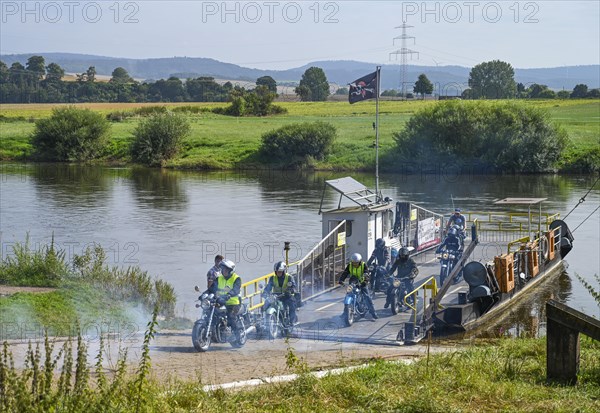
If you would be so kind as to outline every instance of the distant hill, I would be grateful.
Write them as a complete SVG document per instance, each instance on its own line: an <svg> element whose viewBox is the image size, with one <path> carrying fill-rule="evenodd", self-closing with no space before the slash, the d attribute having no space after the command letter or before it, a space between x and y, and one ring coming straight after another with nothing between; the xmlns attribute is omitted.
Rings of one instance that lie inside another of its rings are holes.
<svg viewBox="0 0 600 413"><path fill-rule="evenodd" d="M273 77L277 82L297 83L306 69L316 65L324 70L329 81L343 86L352 81L375 70L375 64L355 61L317 61L297 68L285 70L263 70L244 67L207 58L176 57L170 58L136 59L65 53L31 53L25 54L2 55L0 59L10 66L15 60L24 64L31 55L43 55L47 64L53 62L58 64L69 73L81 73L87 70L89 66L95 66L97 74L109 76L116 67L123 67L136 79L156 80L174 75L182 78L189 77L208 76L235 81L253 82L259 77L268 75ZM551 68L515 69L515 80L526 85L534 83L545 84L556 90L572 90L574 86L581 83L587 84L589 88L600 88L600 65L588 65L586 66L568 66ZM419 74L424 73L442 93L451 95L459 93L466 88L470 68L458 66L422 66L408 65L407 70L407 90L411 89ZM400 65L382 65L382 89L400 89Z"/></svg>

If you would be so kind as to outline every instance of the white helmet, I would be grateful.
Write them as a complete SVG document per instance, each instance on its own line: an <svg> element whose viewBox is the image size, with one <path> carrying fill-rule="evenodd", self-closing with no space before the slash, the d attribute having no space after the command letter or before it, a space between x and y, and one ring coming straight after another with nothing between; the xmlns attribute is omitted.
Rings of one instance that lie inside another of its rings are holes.
<svg viewBox="0 0 600 413"><path fill-rule="evenodd" d="M358 263L362 261L362 256L358 253L353 253L351 256L351 262L354 263Z"/></svg>
<svg viewBox="0 0 600 413"><path fill-rule="evenodd" d="M231 271L229 272L233 272L235 268L235 264L233 261L226 259L224 259L219 265L220 269L227 268Z"/></svg>
<svg viewBox="0 0 600 413"><path fill-rule="evenodd" d="M287 269L287 266L285 262L281 261L278 261L274 266L274 272L282 271L285 273Z"/></svg>

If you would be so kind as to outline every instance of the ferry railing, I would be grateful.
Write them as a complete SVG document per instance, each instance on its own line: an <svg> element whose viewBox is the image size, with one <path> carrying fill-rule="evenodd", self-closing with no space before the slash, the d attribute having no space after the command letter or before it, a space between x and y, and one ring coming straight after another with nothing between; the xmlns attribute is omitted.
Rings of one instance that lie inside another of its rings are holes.
<svg viewBox="0 0 600 413"><path fill-rule="evenodd" d="M325 237L301 260L288 264L288 272L294 279L299 291L301 300L304 301L331 290L337 286L336 281L337 275L342 272L346 264L346 245L345 241L346 221L342 221ZM242 300L247 306L249 311L253 311L264 305L261 295L260 283L265 285L274 274L273 272L242 284L241 289Z"/></svg>
<svg viewBox="0 0 600 413"><path fill-rule="evenodd" d="M524 212L491 212L467 211L463 213L468 223L477 222L477 228L479 237L481 241L494 241L501 242L512 241L515 236L523 236L530 235L530 229L537 228L537 233L549 230L549 226L552 222L560 217L559 213L554 214L546 213L541 214L532 212L531 214Z"/></svg>
<svg viewBox="0 0 600 413"><path fill-rule="evenodd" d="M427 291L430 290L431 292L431 300L437 295L438 289L437 282L435 276L432 276L424 281L424 282L412 291L407 293L404 298L404 304L413 310L413 321L416 326L417 322L417 316L418 310L417 306L418 300L418 295L419 291L423 290L423 307L425 308L428 302L427 297ZM414 306L409 303L408 300L412 295L413 301Z"/></svg>

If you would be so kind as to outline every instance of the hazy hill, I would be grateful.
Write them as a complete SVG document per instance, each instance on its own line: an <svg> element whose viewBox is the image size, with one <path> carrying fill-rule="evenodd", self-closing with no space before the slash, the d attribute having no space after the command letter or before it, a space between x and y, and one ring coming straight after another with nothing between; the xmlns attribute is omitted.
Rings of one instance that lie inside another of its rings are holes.
<svg viewBox="0 0 600 413"><path fill-rule="evenodd" d="M317 61L297 68L285 70L263 70L244 67L207 58L196 58L184 57L141 59L118 58L81 54L59 53L31 53L27 54L5 55L0 57L9 67L15 60L25 64L30 56L38 54L45 57L46 63L55 62L64 68L67 73L82 73L90 66L95 66L98 75L110 75L116 67L123 67L136 79L158 79L176 75L183 78L187 77L208 76L224 79L254 82L258 77L269 75L279 82L287 82L294 83L299 81L303 73L308 67L317 66L324 70L330 82L344 85L375 70L375 64L355 61ZM572 90L575 85L581 83L587 84L589 88L600 88L600 65L588 65L586 66L568 66L551 68L515 69L515 80L526 85L533 83L546 84L552 89ZM445 94L455 94L466 88L470 68L458 66L422 66L408 65L407 70L407 90L411 89L419 74L424 73ZM400 88L400 66L396 64L382 65L382 89Z"/></svg>

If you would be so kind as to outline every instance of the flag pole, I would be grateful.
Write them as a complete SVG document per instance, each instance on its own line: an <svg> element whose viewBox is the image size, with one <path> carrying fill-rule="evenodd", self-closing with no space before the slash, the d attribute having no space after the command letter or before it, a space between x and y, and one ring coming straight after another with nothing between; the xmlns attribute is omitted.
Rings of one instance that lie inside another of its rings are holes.
<svg viewBox="0 0 600 413"><path fill-rule="evenodd" d="M376 202L380 201L379 184L379 105L380 83L380 72L381 66L376 66L376 77L377 81L376 94L376 119L375 123L376 141Z"/></svg>

